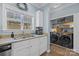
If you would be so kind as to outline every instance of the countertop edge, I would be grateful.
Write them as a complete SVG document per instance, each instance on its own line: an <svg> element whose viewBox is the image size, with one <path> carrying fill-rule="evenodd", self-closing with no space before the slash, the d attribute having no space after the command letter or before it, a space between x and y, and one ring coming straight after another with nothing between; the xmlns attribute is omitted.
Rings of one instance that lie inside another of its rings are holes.
<svg viewBox="0 0 79 59"><path fill-rule="evenodd" d="M43 37L47 35L40 35L42 36L39 35L35 37L22 38L23 39L19 38L21 39L15 38L17 39L13 38L9 38L3 39L2 43L0 40L0 46L3 45L7 44L14 43L22 41L28 40L36 38ZM3 42L4 41L6 42Z"/></svg>

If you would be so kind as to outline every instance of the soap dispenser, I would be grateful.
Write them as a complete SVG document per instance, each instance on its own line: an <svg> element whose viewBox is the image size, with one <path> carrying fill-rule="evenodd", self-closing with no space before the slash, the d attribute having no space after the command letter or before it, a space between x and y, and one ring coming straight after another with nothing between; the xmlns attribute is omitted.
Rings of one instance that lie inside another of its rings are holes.
<svg viewBox="0 0 79 59"><path fill-rule="evenodd" d="M14 38L14 33L12 31L11 36L11 38Z"/></svg>

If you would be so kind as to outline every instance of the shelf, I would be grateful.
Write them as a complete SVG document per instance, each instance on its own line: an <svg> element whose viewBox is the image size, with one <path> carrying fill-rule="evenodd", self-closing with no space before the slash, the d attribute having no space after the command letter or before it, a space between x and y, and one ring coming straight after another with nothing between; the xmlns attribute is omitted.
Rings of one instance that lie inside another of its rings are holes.
<svg viewBox="0 0 79 59"><path fill-rule="evenodd" d="M12 21L17 22L21 22L21 20L12 18L7 18L7 21Z"/></svg>
<svg viewBox="0 0 79 59"><path fill-rule="evenodd" d="M10 29L21 29L21 25L20 22L11 21L7 21L7 28Z"/></svg>
<svg viewBox="0 0 79 59"><path fill-rule="evenodd" d="M27 23L24 23L24 28L22 29L31 29L31 24Z"/></svg>

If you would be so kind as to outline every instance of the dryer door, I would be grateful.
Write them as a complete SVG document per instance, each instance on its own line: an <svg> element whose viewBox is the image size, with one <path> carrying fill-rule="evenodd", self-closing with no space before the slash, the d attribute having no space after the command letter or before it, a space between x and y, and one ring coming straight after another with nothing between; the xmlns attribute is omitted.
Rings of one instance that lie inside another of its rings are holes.
<svg viewBox="0 0 79 59"><path fill-rule="evenodd" d="M50 41L52 43L56 43L57 42L59 37L55 34L51 34Z"/></svg>
<svg viewBox="0 0 79 59"><path fill-rule="evenodd" d="M64 35L59 38L60 42L61 43L66 45L70 44L70 37L68 36Z"/></svg>
<svg viewBox="0 0 79 59"><path fill-rule="evenodd" d="M59 42L61 46L69 48L69 46L71 42L71 40L69 36L64 35L59 38Z"/></svg>

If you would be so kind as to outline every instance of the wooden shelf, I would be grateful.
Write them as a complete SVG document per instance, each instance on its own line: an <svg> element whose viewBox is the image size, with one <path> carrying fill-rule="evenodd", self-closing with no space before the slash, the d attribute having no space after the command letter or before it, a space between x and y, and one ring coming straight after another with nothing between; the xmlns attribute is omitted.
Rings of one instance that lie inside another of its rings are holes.
<svg viewBox="0 0 79 59"><path fill-rule="evenodd" d="M31 29L31 24L27 23L24 23L24 25L23 29Z"/></svg>
<svg viewBox="0 0 79 59"><path fill-rule="evenodd" d="M21 29L21 27L20 22L12 21L7 21L7 28L10 29Z"/></svg>

